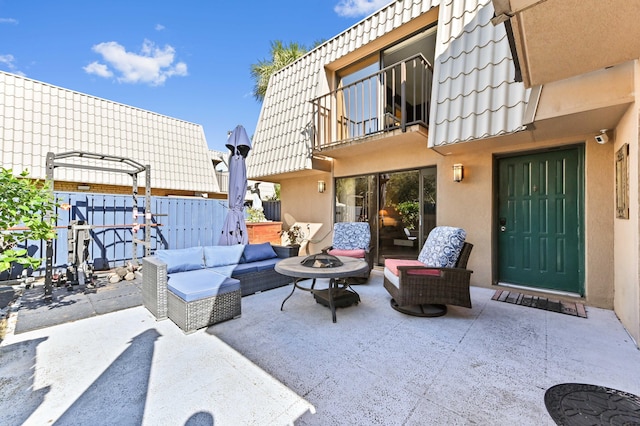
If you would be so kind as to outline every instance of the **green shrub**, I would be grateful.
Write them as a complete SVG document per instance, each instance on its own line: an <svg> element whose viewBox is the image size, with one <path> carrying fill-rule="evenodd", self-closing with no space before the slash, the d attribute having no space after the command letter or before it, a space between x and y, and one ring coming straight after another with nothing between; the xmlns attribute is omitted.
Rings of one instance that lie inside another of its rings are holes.
<svg viewBox="0 0 640 426"><path fill-rule="evenodd" d="M23 171L19 177L13 175L12 170L2 168L0 174L0 226L0 272L10 269L13 262L29 268L36 268L40 266L42 259L29 256L26 249L17 247L29 240L49 240L56 237L55 227L55 216L52 214L56 206L52 193L47 186L40 181L34 181L28 178L28 171ZM46 213L51 214L46 221Z"/></svg>

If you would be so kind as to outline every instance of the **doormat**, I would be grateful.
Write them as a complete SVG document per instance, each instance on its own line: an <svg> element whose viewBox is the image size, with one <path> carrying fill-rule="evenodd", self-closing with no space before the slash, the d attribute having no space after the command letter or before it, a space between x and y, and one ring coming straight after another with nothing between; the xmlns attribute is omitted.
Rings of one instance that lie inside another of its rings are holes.
<svg viewBox="0 0 640 426"><path fill-rule="evenodd" d="M497 290L493 296L492 300L536 308L549 311L585 318L587 318L586 311L584 305L580 303L568 302L536 296L526 295L519 293L502 290Z"/></svg>

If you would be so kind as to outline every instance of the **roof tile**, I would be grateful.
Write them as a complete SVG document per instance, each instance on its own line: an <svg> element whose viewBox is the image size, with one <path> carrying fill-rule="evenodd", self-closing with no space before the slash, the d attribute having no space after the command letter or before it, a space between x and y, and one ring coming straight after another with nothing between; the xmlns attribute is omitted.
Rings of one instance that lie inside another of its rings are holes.
<svg viewBox="0 0 640 426"><path fill-rule="evenodd" d="M434 68L434 86L433 97L436 112L430 117L429 146L439 146L515 132L523 129L522 120L529 93L522 83L513 82L514 68L506 33L502 25L495 26L490 22L494 12L491 0L475 0L457 1L451 0L440 8L439 40L443 43L436 48L436 62Z"/></svg>
<svg viewBox="0 0 640 426"><path fill-rule="evenodd" d="M336 60L415 18L438 4L438 0L429 1L419 0L403 0L392 3L311 51L292 64L279 71L272 76L263 104L253 141L253 150L247 159L248 177L260 177L300 170L311 167L311 142L302 131L314 120L310 101L320 95L323 88L324 66Z"/></svg>
<svg viewBox="0 0 640 426"><path fill-rule="evenodd" d="M0 118L4 132L2 142L2 167L14 169L16 173L28 168L31 177L45 179L45 158L47 152L83 151L114 156L128 157L142 164L151 164L152 187L207 192L220 192L212 164L208 159L208 149L202 126L99 98L0 71ZM131 186L131 179L124 174L65 168L61 168L56 171L55 179L63 180ZM64 162L105 166L105 164L86 159L69 159ZM12 156L5 155L6 151L18 153Z"/></svg>

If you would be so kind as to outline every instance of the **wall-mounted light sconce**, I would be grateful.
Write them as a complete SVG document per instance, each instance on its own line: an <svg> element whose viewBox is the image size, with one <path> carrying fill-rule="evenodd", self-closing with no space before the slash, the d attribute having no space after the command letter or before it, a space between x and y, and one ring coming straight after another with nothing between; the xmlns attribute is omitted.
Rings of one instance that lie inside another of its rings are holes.
<svg viewBox="0 0 640 426"><path fill-rule="evenodd" d="M90 185L85 184L81 184L77 186L77 189L80 190L89 190L91 189Z"/></svg>
<svg viewBox="0 0 640 426"><path fill-rule="evenodd" d="M320 180L318 182L318 192L320 193L324 193L326 188L326 185L324 181Z"/></svg>
<svg viewBox="0 0 640 426"><path fill-rule="evenodd" d="M453 165L453 178L454 182L460 182L463 180L464 176L464 169L462 164L458 163Z"/></svg>

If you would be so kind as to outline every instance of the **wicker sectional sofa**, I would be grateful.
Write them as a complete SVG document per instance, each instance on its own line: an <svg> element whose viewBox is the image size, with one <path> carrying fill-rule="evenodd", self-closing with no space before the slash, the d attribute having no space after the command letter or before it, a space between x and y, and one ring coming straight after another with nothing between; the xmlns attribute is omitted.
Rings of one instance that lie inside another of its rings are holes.
<svg viewBox="0 0 640 426"><path fill-rule="evenodd" d="M266 243L230 246L211 246L157 251L154 256L143 258L143 304L159 320L169 318L186 333L223 321L241 316L241 297L247 295L285 285L291 282L290 278L277 273L273 268L280 260L291 255L291 250L287 247L275 246Z"/></svg>

